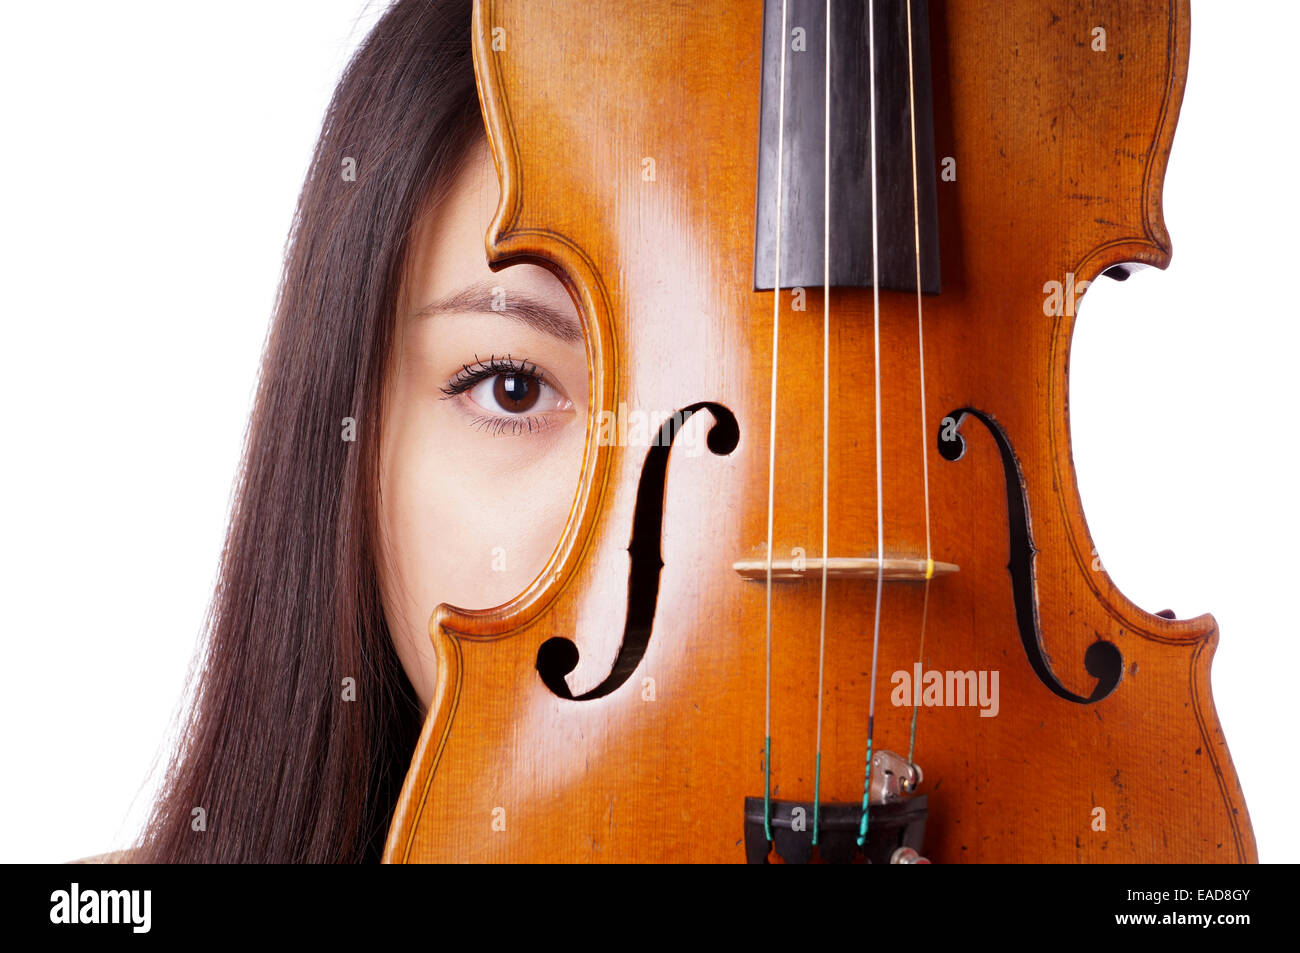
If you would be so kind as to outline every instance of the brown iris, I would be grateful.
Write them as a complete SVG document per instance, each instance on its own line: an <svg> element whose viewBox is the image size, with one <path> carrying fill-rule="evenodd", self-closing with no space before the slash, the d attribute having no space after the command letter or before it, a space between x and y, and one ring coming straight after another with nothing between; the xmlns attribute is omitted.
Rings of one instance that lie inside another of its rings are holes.
<svg viewBox="0 0 1300 953"><path fill-rule="evenodd" d="M496 378L493 388L493 395L500 407L510 412L521 413L528 411L536 404L540 396L540 381L533 377L521 374L499 374Z"/></svg>

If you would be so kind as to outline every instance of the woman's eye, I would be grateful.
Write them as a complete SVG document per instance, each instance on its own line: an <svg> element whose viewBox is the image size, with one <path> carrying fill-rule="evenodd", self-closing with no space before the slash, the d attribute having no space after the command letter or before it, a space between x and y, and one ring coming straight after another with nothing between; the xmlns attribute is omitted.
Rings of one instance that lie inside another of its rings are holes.
<svg viewBox="0 0 1300 953"><path fill-rule="evenodd" d="M502 415L517 415L570 409L571 402L554 387L537 376L524 373L507 372L494 374L476 383L466 392L470 399L481 408L490 413Z"/></svg>

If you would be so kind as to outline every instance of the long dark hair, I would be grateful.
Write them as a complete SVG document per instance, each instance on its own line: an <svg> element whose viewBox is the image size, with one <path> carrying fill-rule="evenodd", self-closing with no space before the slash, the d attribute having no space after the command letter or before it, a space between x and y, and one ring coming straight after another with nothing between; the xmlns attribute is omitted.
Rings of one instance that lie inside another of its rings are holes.
<svg viewBox="0 0 1300 953"><path fill-rule="evenodd" d="M383 382L406 257L417 215L437 201L483 128L474 84L468 0L401 0L388 9L351 60L329 105L289 237L279 295L265 353L206 634L205 650L183 729L135 856L146 862L351 862L377 859L420 725L420 706L389 639L377 572L379 443ZM355 442L344 440L343 420L355 419ZM355 700L345 700L344 678L354 679ZM344 160L355 162L355 179L349 180Z"/></svg>

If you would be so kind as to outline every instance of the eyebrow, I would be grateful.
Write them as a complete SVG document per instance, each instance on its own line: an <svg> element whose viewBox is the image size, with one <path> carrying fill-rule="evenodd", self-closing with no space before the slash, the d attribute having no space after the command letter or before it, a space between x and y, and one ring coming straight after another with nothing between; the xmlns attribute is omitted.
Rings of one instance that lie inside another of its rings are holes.
<svg viewBox="0 0 1300 953"><path fill-rule="evenodd" d="M421 308L412 317L421 318L444 314L482 313L498 315L518 321L536 330L554 337L566 343L576 343L583 339L582 327L569 315L523 292L480 283L468 286ZM503 292L504 301L495 307Z"/></svg>

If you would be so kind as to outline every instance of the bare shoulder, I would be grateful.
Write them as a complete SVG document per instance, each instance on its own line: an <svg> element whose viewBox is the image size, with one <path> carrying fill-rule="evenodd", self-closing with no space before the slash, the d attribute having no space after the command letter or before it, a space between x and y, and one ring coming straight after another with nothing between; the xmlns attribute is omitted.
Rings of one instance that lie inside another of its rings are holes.
<svg viewBox="0 0 1300 953"><path fill-rule="evenodd" d="M134 862L136 849L124 849L81 858L68 862L72 864L109 864L130 863Z"/></svg>

